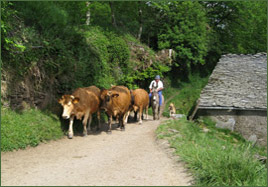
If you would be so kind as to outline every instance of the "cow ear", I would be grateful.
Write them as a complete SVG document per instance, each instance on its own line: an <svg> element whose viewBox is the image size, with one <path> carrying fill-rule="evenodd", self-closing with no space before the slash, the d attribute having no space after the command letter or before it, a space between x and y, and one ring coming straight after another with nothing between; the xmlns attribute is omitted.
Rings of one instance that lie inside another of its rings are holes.
<svg viewBox="0 0 268 187"><path fill-rule="evenodd" d="M100 92L100 97L103 101L104 100L104 96L105 96L106 89L103 88Z"/></svg>
<svg viewBox="0 0 268 187"><path fill-rule="evenodd" d="M63 103L63 99L61 97L59 100L58 98L58 103L61 104Z"/></svg>
<svg viewBox="0 0 268 187"><path fill-rule="evenodd" d="M118 97L120 95L117 93L113 94L112 93L112 97Z"/></svg>
<svg viewBox="0 0 268 187"><path fill-rule="evenodd" d="M58 98L58 103L62 104L64 100L64 96L62 96L59 100Z"/></svg>
<svg viewBox="0 0 268 187"><path fill-rule="evenodd" d="M76 98L73 99L72 102L74 104L78 103L80 100L80 99L76 97Z"/></svg>

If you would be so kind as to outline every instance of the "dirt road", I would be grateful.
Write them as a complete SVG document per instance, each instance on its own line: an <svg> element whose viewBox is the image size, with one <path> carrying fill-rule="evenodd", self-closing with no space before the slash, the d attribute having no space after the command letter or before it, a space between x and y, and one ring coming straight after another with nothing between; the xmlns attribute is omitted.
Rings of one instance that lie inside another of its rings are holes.
<svg viewBox="0 0 268 187"><path fill-rule="evenodd" d="M81 186L100 185L104 186L109 185L122 185L127 186L131 185L144 186L169 186L185 186L190 184L191 179L181 164L170 158L163 148L156 143L155 130L160 122L151 120L144 120L142 126L135 123L126 124L126 131L113 130L111 135L106 134L104 131L97 135L92 134L86 137L76 136L70 140L66 138L56 141L52 141L46 144L42 144L35 148L29 148L23 150L1 154L1 186L13 185L34 186L42 185L47 186Z"/></svg>

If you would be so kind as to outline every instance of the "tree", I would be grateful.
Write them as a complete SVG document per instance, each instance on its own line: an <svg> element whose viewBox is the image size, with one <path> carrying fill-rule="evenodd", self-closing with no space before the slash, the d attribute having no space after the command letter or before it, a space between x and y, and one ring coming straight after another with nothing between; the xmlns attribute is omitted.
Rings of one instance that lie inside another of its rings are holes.
<svg viewBox="0 0 268 187"><path fill-rule="evenodd" d="M155 3L154 6L158 8L158 9L161 14L161 22L163 25L160 29L158 35L158 45L159 49L172 49L176 52L177 56L175 63L175 66L179 67L180 66L185 70L190 67L191 64L205 63L204 58L207 53L208 38L207 21L204 9L199 2L192 2L188 1L182 2L177 2L175 1L173 2Z"/></svg>
<svg viewBox="0 0 268 187"><path fill-rule="evenodd" d="M142 32L142 27L143 29L142 24L142 19L143 21L142 16L142 11L141 4L142 4L140 0L139 2L139 27L138 40L142 39L141 38Z"/></svg>
<svg viewBox="0 0 268 187"><path fill-rule="evenodd" d="M116 21L114 8L113 3L112 1L109 1L109 3L111 11L112 23L114 27L117 27Z"/></svg>
<svg viewBox="0 0 268 187"><path fill-rule="evenodd" d="M266 39L267 21L267 1L243 1L235 2L229 1L227 2L204 2L203 4L207 12L207 16L210 22L210 26L214 32L214 38L220 41L216 45L220 53L255 53L260 52L267 51Z"/></svg>
<svg viewBox="0 0 268 187"><path fill-rule="evenodd" d="M87 9L86 18L87 18L86 21L86 25L89 25L90 23L90 2L86 2L86 6L88 10Z"/></svg>

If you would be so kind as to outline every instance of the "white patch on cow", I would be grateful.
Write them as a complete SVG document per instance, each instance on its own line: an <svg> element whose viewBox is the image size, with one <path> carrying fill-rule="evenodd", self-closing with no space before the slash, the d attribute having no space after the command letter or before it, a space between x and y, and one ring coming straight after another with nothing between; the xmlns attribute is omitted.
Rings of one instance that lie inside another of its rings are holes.
<svg viewBox="0 0 268 187"><path fill-rule="evenodd" d="M119 114L118 110L114 110L113 112L113 116L117 116L118 112Z"/></svg>
<svg viewBox="0 0 268 187"><path fill-rule="evenodd" d="M128 111L126 115L124 117L124 124L126 124L128 120L129 114L130 116L130 111Z"/></svg>
<svg viewBox="0 0 268 187"><path fill-rule="evenodd" d="M65 119L69 119L71 115L71 113L73 109L73 105L70 101L68 104L63 106L63 112L62 117Z"/></svg>
<svg viewBox="0 0 268 187"><path fill-rule="evenodd" d="M70 117L69 128L68 133L68 137L71 138L73 137L73 123L74 117L72 117L71 119Z"/></svg>
<svg viewBox="0 0 268 187"><path fill-rule="evenodd" d="M153 100L156 100L156 96L153 96Z"/></svg>

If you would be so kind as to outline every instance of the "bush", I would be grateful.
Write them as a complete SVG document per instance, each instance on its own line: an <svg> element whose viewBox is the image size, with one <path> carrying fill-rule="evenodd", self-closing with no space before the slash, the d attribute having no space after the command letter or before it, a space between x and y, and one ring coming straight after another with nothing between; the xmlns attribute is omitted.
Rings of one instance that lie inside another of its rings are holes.
<svg viewBox="0 0 268 187"><path fill-rule="evenodd" d="M1 110L1 151L10 151L16 149L25 148L28 146L37 146L40 142L44 142L48 140L53 140L61 138L63 135L63 131L62 131L60 122L57 116L54 115L49 112L45 112L38 110L32 109L28 111L24 111L20 113L18 113L9 109L3 108Z"/></svg>
<svg viewBox="0 0 268 187"><path fill-rule="evenodd" d="M199 76L200 75L195 73L189 76L189 82L180 82L178 78L175 80L171 77L173 76L168 76L165 80L165 84L164 86L165 88L163 92L164 95L166 100L171 97L174 96L171 100L166 103L165 108L163 115L167 117L169 117L169 113L168 109L170 102L174 103L178 113L182 114L189 115L194 108L197 100L200 96L200 94L203 88L207 83L208 79L208 76L203 78Z"/></svg>

